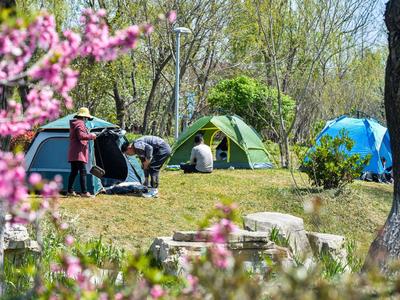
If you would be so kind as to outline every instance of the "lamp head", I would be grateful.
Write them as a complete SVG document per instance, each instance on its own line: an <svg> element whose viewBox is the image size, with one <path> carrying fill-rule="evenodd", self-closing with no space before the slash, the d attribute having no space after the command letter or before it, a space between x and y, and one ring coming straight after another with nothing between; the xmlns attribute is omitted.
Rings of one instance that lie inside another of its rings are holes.
<svg viewBox="0 0 400 300"><path fill-rule="evenodd" d="M177 33L189 34L192 33L191 30L185 27L176 27L175 29L174 27L174 32Z"/></svg>

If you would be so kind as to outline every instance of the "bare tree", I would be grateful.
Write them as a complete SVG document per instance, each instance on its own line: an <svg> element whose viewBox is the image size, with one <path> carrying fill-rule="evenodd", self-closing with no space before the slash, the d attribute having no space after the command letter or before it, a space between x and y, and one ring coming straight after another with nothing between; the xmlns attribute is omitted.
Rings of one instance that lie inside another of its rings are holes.
<svg viewBox="0 0 400 300"><path fill-rule="evenodd" d="M274 85L278 89L280 113L282 113L282 102L281 97L282 93L287 93L296 99L297 105L292 123L287 127L283 121L283 116L280 116L279 141L281 152L281 162L283 167L289 167L289 137L295 125L304 123L297 120L300 116L304 117L308 114L300 114L302 108L309 108L303 102L310 99L309 94L314 92L309 88L319 68L321 59L325 57L327 53L333 53L332 45L334 40L343 40L350 34L355 32L364 26L373 7L373 2L362 3L356 0L342 1L323 0L319 1L301 1L293 0L267 1L253 0L249 10L254 9L254 14L257 20L258 30L258 36L261 42L260 50L262 54L266 77L265 81Z"/></svg>

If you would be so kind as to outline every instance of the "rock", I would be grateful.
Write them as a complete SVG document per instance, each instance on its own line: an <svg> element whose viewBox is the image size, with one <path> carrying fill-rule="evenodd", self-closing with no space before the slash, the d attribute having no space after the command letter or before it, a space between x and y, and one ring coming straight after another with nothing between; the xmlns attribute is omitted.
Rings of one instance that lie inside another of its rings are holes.
<svg viewBox="0 0 400 300"><path fill-rule="evenodd" d="M36 254L40 253L40 248L37 242L32 240L29 235L27 228L24 225L16 224L11 225L7 222L5 226L4 237L4 252L6 257L10 260L16 265L18 265L23 262L24 257L28 252Z"/></svg>
<svg viewBox="0 0 400 300"><path fill-rule="evenodd" d="M6 228L4 234L4 248L7 250L23 249L27 248L30 244L30 238L26 227L22 225L16 224L12 225L6 224Z"/></svg>
<svg viewBox="0 0 400 300"><path fill-rule="evenodd" d="M307 236L311 246L314 256L319 256L322 252L329 253L333 258L338 259L345 263L347 262L347 252L345 248L345 238L342 236L330 234L322 233L311 232L307 232Z"/></svg>
<svg viewBox="0 0 400 300"><path fill-rule="evenodd" d="M173 237L162 237L156 238L150 248L150 251L153 255L163 266L168 273L175 274L186 272L186 256L199 256L208 248L214 244L207 241L206 234L202 234L203 241L197 241L197 233L193 232L175 232ZM293 260L290 252L287 248L279 247L267 239L265 233L250 232L242 230L231 236L227 245L235 257L244 261L247 268L251 267L251 271L264 269L265 265L264 257L268 257L274 262L279 262L292 263ZM182 241L177 241L178 238Z"/></svg>
<svg viewBox="0 0 400 300"><path fill-rule="evenodd" d="M155 259L157 259L163 266L167 273L174 274L179 274L182 272L186 272L186 267L185 262L183 258L190 254L191 256L198 255L202 250L210 246L211 244L204 242L195 242L175 241L170 237L159 237L155 239L150 247L150 251Z"/></svg>
<svg viewBox="0 0 400 300"><path fill-rule="evenodd" d="M267 232L269 236L273 228L277 228L284 239L288 239L289 244L294 253L298 255L307 255L311 253L311 248L304 227L303 219L291 215L272 212L261 212L244 216L244 226L246 230L255 231Z"/></svg>
<svg viewBox="0 0 400 300"><path fill-rule="evenodd" d="M28 249L29 247L29 250L36 253L40 253L41 251L40 247L37 241L33 241L31 240Z"/></svg>
<svg viewBox="0 0 400 300"><path fill-rule="evenodd" d="M114 270L105 269L99 268L95 268L90 270L85 270L86 274L85 275L89 277L90 282L94 285L98 287L102 285L103 284L105 280L113 280L116 285L122 285L123 283L123 276L122 272Z"/></svg>

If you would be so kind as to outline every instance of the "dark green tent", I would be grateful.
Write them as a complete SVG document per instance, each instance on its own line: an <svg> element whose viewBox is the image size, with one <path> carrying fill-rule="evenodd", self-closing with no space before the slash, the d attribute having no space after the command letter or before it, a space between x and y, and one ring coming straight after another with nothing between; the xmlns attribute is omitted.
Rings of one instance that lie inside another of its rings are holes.
<svg viewBox="0 0 400 300"><path fill-rule="evenodd" d="M228 148L226 161L214 161L214 168L221 169L232 167L245 169L268 168L272 167L267 150L265 148L258 133L253 128L248 125L239 117L235 116L207 116L201 118L183 132L173 147L172 154L169 164L176 165L189 160L192 147L194 143L194 138L197 133L202 133L206 144L210 145L214 145L214 139L217 133L222 132L227 138L227 144Z"/></svg>

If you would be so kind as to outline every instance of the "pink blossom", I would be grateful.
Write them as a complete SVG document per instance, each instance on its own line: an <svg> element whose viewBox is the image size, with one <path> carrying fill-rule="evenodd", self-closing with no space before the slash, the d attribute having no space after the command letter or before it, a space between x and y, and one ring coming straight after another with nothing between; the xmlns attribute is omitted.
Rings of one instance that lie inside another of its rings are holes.
<svg viewBox="0 0 400 300"><path fill-rule="evenodd" d="M217 268L224 269L228 268L229 265L232 260L232 253L223 245L216 245L210 249L211 253L212 262Z"/></svg>
<svg viewBox="0 0 400 300"><path fill-rule="evenodd" d="M114 300L122 300L124 297L122 293L120 292L119 292L114 295Z"/></svg>
<svg viewBox="0 0 400 300"><path fill-rule="evenodd" d="M59 212L57 211L53 211L52 214L53 219L57 221L60 220L61 216Z"/></svg>
<svg viewBox="0 0 400 300"><path fill-rule="evenodd" d="M77 279L79 274L81 274L82 270L81 263L80 265L80 261L77 257L71 256L67 256L65 259L66 267L66 271L67 277L74 279Z"/></svg>
<svg viewBox="0 0 400 300"><path fill-rule="evenodd" d="M60 228L61 230L65 230L69 228L68 224L66 223L61 223Z"/></svg>
<svg viewBox="0 0 400 300"><path fill-rule="evenodd" d="M44 50L52 48L58 41L58 35L56 31L56 25L55 20L53 16L44 12L38 16L36 20L31 25L28 29L32 36L37 36L38 46Z"/></svg>
<svg viewBox="0 0 400 300"><path fill-rule="evenodd" d="M23 155L19 154L15 155L9 152L0 152L0 198L5 201L7 206L11 209L27 199L27 189L25 185L25 171L23 166L24 162Z"/></svg>
<svg viewBox="0 0 400 300"><path fill-rule="evenodd" d="M222 219L217 223L215 224L211 227L210 232L211 242L216 243L223 243L227 242L230 233L237 231L237 226L227 219Z"/></svg>
<svg viewBox="0 0 400 300"><path fill-rule="evenodd" d="M51 263L50 266L50 268L51 272L56 273L56 272L60 272L61 271L61 267L60 265L55 263Z"/></svg>
<svg viewBox="0 0 400 300"><path fill-rule="evenodd" d="M149 35L154 31L154 27L150 24L145 24L143 27L143 31L145 35Z"/></svg>
<svg viewBox="0 0 400 300"><path fill-rule="evenodd" d="M210 232L211 241L214 243L225 243L227 238L223 227L221 227L220 223L216 223L211 227Z"/></svg>
<svg viewBox="0 0 400 300"><path fill-rule="evenodd" d="M43 198L48 199L55 199L59 197L59 191L61 187L59 183L55 181L51 181L45 184L44 184L43 188L41 192Z"/></svg>
<svg viewBox="0 0 400 300"><path fill-rule="evenodd" d="M105 292L101 293L100 294L98 299L101 300L108 300L108 296L107 293L103 293Z"/></svg>
<svg viewBox="0 0 400 300"><path fill-rule="evenodd" d="M33 186L37 185L37 184L41 183L42 179L42 176L40 174L36 173L32 173L29 178L29 183Z"/></svg>
<svg viewBox="0 0 400 300"><path fill-rule="evenodd" d="M174 10L169 11L166 15L166 19L167 17L168 22L173 23L175 22L177 15L176 11Z"/></svg>
<svg viewBox="0 0 400 300"><path fill-rule="evenodd" d="M214 207L219 210L226 215L228 215L234 211L236 208L237 210L237 204L235 203L230 204L226 205L226 204L219 203Z"/></svg>
<svg viewBox="0 0 400 300"><path fill-rule="evenodd" d="M198 277L194 276L190 274L186 277L186 278L188 285L188 287L184 289L184 293L194 293L196 290L198 286L199 281Z"/></svg>
<svg viewBox="0 0 400 300"><path fill-rule="evenodd" d="M165 292L160 285L155 285L151 288L150 293L150 294L153 299L157 299L163 297L165 294Z"/></svg>
<svg viewBox="0 0 400 300"><path fill-rule="evenodd" d="M74 238L70 235L67 235L65 239L65 242L67 246L71 246L74 242Z"/></svg>

